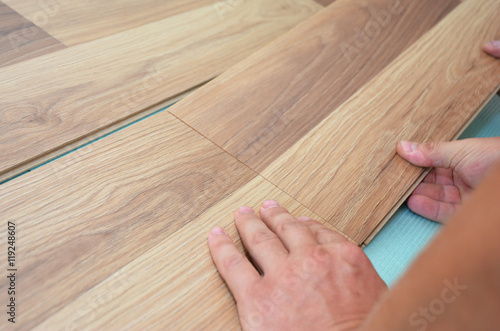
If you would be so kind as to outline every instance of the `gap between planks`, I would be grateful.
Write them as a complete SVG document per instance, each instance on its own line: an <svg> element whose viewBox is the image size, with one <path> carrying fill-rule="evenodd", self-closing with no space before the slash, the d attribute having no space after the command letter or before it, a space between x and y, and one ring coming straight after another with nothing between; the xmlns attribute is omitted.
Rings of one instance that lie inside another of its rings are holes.
<svg viewBox="0 0 500 331"><path fill-rule="evenodd" d="M233 64L288 30L321 8L318 4L311 0L282 1L287 5L261 0L252 3L246 2L221 18L208 6L77 46L11 66L0 72L4 76L3 95L0 105L1 150L0 181L4 181L69 150L57 150L71 143L73 148L78 146L75 142L82 137L87 138L100 130L151 107L188 91L214 78ZM126 104L119 103L119 96L134 91L134 100L127 100ZM156 80L155 88L141 89L141 83L151 78ZM161 32L179 28L179 33L165 37ZM19 164L24 164L22 171L14 168ZM146 69L158 69L153 75ZM40 154L44 157L44 161L36 160ZM36 65L44 70L33 70ZM14 89L19 84L23 89ZM193 27L193 22L200 24ZM145 40L144 35L151 36Z"/></svg>
<svg viewBox="0 0 500 331"><path fill-rule="evenodd" d="M210 81L211 79L190 89L143 110L143 111L133 114L129 116L100 129L90 133L76 140L67 142L67 143L53 150L47 152L13 167L0 174L0 185L18 177L58 158L102 138L144 119L158 112L171 106Z"/></svg>
<svg viewBox="0 0 500 331"><path fill-rule="evenodd" d="M360 246L364 247L370 243L374 239L377 234L385 225L411 194L422 181L430 171L433 168L428 168L423 171L422 175L419 176L415 182L388 213L381 222L367 238ZM466 124L460 129L452 140L457 140L460 136L491 100L497 92L493 92L483 103L477 110L470 118ZM500 89L500 83L498 89ZM498 92L500 94L500 90Z"/></svg>

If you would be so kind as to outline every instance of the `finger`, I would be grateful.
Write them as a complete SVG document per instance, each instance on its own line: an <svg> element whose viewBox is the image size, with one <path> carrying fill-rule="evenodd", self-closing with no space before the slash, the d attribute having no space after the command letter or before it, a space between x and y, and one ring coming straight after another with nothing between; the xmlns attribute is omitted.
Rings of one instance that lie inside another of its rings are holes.
<svg viewBox="0 0 500 331"><path fill-rule="evenodd" d="M453 169L441 168L433 168L429 173L424 179L423 182L428 183L439 184L448 185L452 185L454 184L453 175Z"/></svg>
<svg viewBox="0 0 500 331"><path fill-rule="evenodd" d="M412 195L419 195L424 196L437 201L450 203L455 204L460 204L461 200L460 190L456 186L450 185L446 185L427 183L422 183L417 186L417 188L413 191Z"/></svg>
<svg viewBox="0 0 500 331"><path fill-rule="evenodd" d="M226 282L237 301L241 298L247 296L254 286L261 278L259 274L246 257L239 251L230 237L220 227L216 227L211 232L208 237L209 248L213 259L219 272Z"/></svg>
<svg viewBox="0 0 500 331"><path fill-rule="evenodd" d="M488 54L494 57L499 58L500 58L500 40L493 40L483 45L483 50Z"/></svg>
<svg viewBox="0 0 500 331"><path fill-rule="evenodd" d="M299 250L305 247L318 244L315 237L307 225L299 221L284 208L279 205L275 200L266 200L260 209L261 218L272 231L278 236L285 247L288 251Z"/></svg>
<svg viewBox="0 0 500 331"><path fill-rule="evenodd" d="M467 143L463 141L441 142L429 143L420 143L405 141L400 141L397 146L397 153L403 158L416 166L425 167L454 168L459 161L464 157L464 147Z"/></svg>
<svg viewBox="0 0 500 331"><path fill-rule="evenodd" d="M276 234L271 231L267 226L254 212L252 208L248 207L241 207L235 214L235 222L243 242L254 261L264 273L269 272L279 266L289 254Z"/></svg>
<svg viewBox="0 0 500 331"><path fill-rule="evenodd" d="M298 220L302 222L308 226L319 244L324 245L334 243L340 243L348 240L344 236L337 232L329 229L319 222L308 217L299 217Z"/></svg>
<svg viewBox="0 0 500 331"><path fill-rule="evenodd" d="M410 210L419 215L426 218L437 222L444 223L454 214L456 207L457 206L451 203L441 202L434 200L425 196L419 195L412 195L408 200L407 204Z"/></svg>

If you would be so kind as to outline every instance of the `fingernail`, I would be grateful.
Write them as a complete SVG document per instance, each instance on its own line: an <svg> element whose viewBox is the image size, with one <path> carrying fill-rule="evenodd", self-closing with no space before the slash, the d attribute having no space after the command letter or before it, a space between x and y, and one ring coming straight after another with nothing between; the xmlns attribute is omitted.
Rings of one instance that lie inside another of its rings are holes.
<svg viewBox="0 0 500 331"><path fill-rule="evenodd" d="M245 206L243 206L239 208L238 212L242 214L250 214L254 213L254 211L251 207Z"/></svg>
<svg viewBox="0 0 500 331"><path fill-rule="evenodd" d="M216 227L212 229L211 234L214 235L224 235L225 233L225 231L220 227Z"/></svg>
<svg viewBox="0 0 500 331"><path fill-rule="evenodd" d="M500 40L493 40L489 42L490 45L494 47L500 47Z"/></svg>
<svg viewBox="0 0 500 331"><path fill-rule="evenodd" d="M279 203L277 201L273 200L267 200L263 202L262 206L265 210L266 209L272 208L279 207Z"/></svg>
<svg viewBox="0 0 500 331"><path fill-rule="evenodd" d="M298 220L304 222L311 220L312 220L311 218L304 216L300 217L299 216Z"/></svg>
<svg viewBox="0 0 500 331"><path fill-rule="evenodd" d="M417 147L417 143L408 141L401 141L401 145L404 151L408 153L412 153L416 148Z"/></svg>

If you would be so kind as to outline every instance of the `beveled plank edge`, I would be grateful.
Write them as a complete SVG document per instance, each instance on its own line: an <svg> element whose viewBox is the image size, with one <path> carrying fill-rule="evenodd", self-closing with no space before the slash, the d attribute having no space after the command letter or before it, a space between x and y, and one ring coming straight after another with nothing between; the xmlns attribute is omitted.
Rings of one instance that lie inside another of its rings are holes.
<svg viewBox="0 0 500 331"><path fill-rule="evenodd" d="M159 103L153 105L148 108L138 111L126 117L113 122L106 126L78 138L72 141L67 142L49 151L39 155L22 163L16 165L4 171L0 172L0 185L5 183L34 169L82 147L97 140L101 139L117 131L144 119L171 106L176 103L202 86L211 81L214 77L197 85L170 98L166 99Z"/></svg>
<svg viewBox="0 0 500 331"><path fill-rule="evenodd" d="M395 212L404 202L406 200L405 196L407 197L411 194L412 190L416 187L425 176L422 173L415 181L414 185L407 190L402 198L398 200L394 206L387 214L375 229L368 235L359 236L359 240L354 241L357 245L362 247L368 244ZM472 113L466 123L461 128L454 136L451 140L455 140L467 127L476 117L479 113L495 94L497 90L500 92L500 83L497 88L493 89L495 91L474 111L470 111ZM393 62L397 61L399 57L408 52L410 52L408 48L404 53L400 54ZM366 87L370 87L371 81L368 81L362 88ZM428 30L421 38L425 37L431 30ZM376 76L372 79L374 80L379 76ZM304 201L298 200L300 202L304 204ZM309 207L312 210L317 213L319 213L313 209ZM479 99L476 95L476 100ZM357 236L351 236L355 238ZM394 150L396 147L394 145ZM287 191L287 193L292 194Z"/></svg>
<svg viewBox="0 0 500 331"><path fill-rule="evenodd" d="M227 154L248 169L256 174L256 177L260 177L281 192L289 197L307 210L311 211L318 217L317 221L341 234L344 237L350 242L360 246L361 244L357 242L342 231L315 212L287 192L282 189L273 182L254 169L243 162L207 137L202 133L192 127L182 119L173 113L168 110L169 113L186 126L190 129L194 131L202 137ZM225 197L219 201L221 201L228 197ZM228 195L228 196L234 193L234 192ZM274 197L268 197L271 199Z"/></svg>
<svg viewBox="0 0 500 331"><path fill-rule="evenodd" d="M391 218L394 214L403 204L411 194L422 181L432 168L428 168L423 170L422 174L418 177L414 183L394 206L379 224L366 239L362 241L359 245L362 247L364 247L370 243L378 233ZM498 86L490 96L483 101L483 102L469 119L455 135L452 140L453 141L457 140L459 137L479 114L484 108L500 90L500 82Z"/></svg>

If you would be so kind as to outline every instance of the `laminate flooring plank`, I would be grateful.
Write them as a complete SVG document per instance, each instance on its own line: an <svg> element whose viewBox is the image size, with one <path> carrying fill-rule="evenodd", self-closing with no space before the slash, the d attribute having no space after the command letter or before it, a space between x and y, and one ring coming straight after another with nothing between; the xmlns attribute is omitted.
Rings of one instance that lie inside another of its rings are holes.
<svg viewBox="0 0 500 331"><path fill-rule="evenodd" d="M6 5L0 1L0 68L6 66L20 62L59 50L65 48L66 46L29 21Z"/></svg>
<svg viewBox="0 0 500 331"><path fill-rule="evenodd" d="M400 139L416 141L438 141L454 139L471 119L496 91L500 84L500 63L480 50L485 41L500 37L500 1L496 0L464 1L464 2L368 83L263 171L262 175L332 224L358 243L362 243L379 225L403 199L423 173L422 169L411 165L395 154L395 146Z"/></svg>
<svg viewBox="0 0 500 331"><path fill-rule="evenodd" d="M159 243L166 240L210 207L254 178L255 173L167 112L163 112L142 121L4 184L0 186L0 219L5 222L15 222L17 230L17 265L19 272L18 282L19 322L23 329L30 329ZM0 282L1 299L7 299L7 282ZM0 245L7 245L6 231L0 235ZM137 279L137 284L149 285L148 279ZM7 259L3 259L0 265L6 271ZM187 246L183 254L192 252Z"/></svg>
<svg viewBox="0 0 500 331"><path fill-rule="evenodd" d="M136 116L143 116L173 102L179 97L211 79L310 16L322 7L311 0L257 0L244 2L222 18L210 5L139 27L0 69L0 182L84 144L134 120Z"/></svg>
<svg viewBox="0 0 500 331"><path fill-rule="evenodd" d="M234 300L217 271L210 256L206 239L211 227L222 225L234 240L242 252L243 248L233 221L234 209L242 205L249 205L257 209L263 200L269 197L274 197L294 215L318 218L314 214L282 192L263 178L258 176L221 201L215 204L169 237L153 247L85 293L36 327L40 330L73 328L98 330L109 328L124 330L140 330L145 329L166 330L236 330L240 328Z"/></svg>
<svg viewBox="0 0 500 331"><path fill-rule="evenodd" d="M217 4L212 0L144 0L140 1L134 0L97 1L83 0L48 0L44 1L34 0L5 0L3 1L27 18L69 46L75 45L94 40L169 17L210 5L222 15L233 8L232 1L228 4L224 2ZM165 31L166 35L174 31Z"/></svg>
<svg viewBox="0 0 500 331"><path fill-rule="evenodd" d="M201 133L257 171L261 171L277 158L388 65L402 52L458 5L458 0L435 1L431 0L416 1L370 0L338 0L330 6L242 62L181 103L172 108L173 113Z"/></svg>

